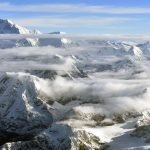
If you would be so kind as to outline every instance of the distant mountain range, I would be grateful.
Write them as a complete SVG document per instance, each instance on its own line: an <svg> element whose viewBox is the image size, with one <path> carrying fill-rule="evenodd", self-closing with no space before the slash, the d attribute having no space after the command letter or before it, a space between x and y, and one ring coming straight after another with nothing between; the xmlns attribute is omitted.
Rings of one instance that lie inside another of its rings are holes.
<svg viewBox="0 0 150 150"><path fill-rule="evenodd" d="M67 39L63 38L53 38L43 39L39 39L25 38L27 39L15 40L1 40L0 43L0 48L6 48L19 47L36 46L47 46L49 45L57 47L62 47L66 45L71 43L71 41ZM43 33L37 30L30 30L24 27L22 27L16 24L9 20L6 20L0 19L0 34L41 34ZM52 32L54 33L49 33L52 34L66 34L63 32Z"/></svg>

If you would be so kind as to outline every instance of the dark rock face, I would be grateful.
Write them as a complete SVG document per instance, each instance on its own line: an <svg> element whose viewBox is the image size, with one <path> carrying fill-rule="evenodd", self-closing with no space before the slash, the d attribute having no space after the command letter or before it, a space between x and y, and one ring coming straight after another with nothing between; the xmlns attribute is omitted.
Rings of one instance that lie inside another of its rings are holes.
<svg viewBox="0 0 150 150"><path fill-rule="evenodd" d="M145 139L146 144L147 143L150 143L150 111L148 110L146 111L144 111L139 118L136 125L136 129L131 133L131 136L133 136Z"/></svg>
<svg viewBox="0 0 150 150"><path fill-rule="evenodd" d="M49 126L51 125L53 118L52 120L52 115L51 115L49 106L43 101L39 98L38 97L38 91L36 85L35 80L39 80L38 79L27 76L21 76L24 78L16 77L12 76L14 75L8 75L6 74L1 77L0 82L0 135L0 144L4 144L6 142L21 140L25 140L29 139L45 129Z"/></svg>
<svg viewBox="0 0 150 150"><path fill-rule="evenodd" d="M10 21L6 20L0 19L0 34L10 33L11 34L19 34L19 29L14 25L16 24L12 24Z"/></svg>
<svg viewBox="0 0 150 150"><path fill-rule="evenodd" d="M2 148L4 148L7 150L8 150L8 146L11 147L11 150L26 150L30 149L39 150L37 149L44 150L76 150L74 149L83 150L103 150L108 146L102 142L101 141L100 139L92 134L87 132L83 130L75 130L73 131L70 127L66 125L55 124L50 128L46 130L46 131L35 137L29 141L27 141L8 143L2 146Z"/></svg>
<svg viewBox="0 0 150 150"><path fill-rule="evenodd" d="M55 70L33 70L29 71L26 71L32 74L33 75L35 75L41 78L47 79L51 79L51 80L55 79L58 74L57 73ZM70 72L65 72L61 75L62 77L71 78L85 78L89 76L84 72L83 71L78 69L78 71L75 70Z"/></svg>

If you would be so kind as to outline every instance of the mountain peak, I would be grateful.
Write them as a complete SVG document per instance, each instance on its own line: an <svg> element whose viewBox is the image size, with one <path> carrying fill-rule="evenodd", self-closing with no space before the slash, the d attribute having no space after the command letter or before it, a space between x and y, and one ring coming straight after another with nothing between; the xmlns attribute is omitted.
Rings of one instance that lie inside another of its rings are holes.
<svg viewBox="0 0 150 150"><path fill-rule="evenodd" d="M11 20L7 19L0 19L0 23L5 23L14 24Z"/></svg>
<svg viewBox="0 0 150 150"><path fill-rule="evenodd" d="M0 19L0 34L31 34L35 32L30 30L29 30L14 23L10 20L6 19Z"/></svg>

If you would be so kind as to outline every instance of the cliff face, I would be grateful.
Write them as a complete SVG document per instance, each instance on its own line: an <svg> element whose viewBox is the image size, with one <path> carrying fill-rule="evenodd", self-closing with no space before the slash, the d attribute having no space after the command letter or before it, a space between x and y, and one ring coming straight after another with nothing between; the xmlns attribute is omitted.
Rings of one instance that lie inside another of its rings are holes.
<svg viewBox="0 0 150 150"><path fill-rule="evenodd" d="M0 138L1 144L5 143L6 142L29 139L48 127L48 126L52 124L52 116L50 112L50 108L44 101L39 98L38 97L38 80L40 80L36 77L23 74L9 74L5 73L7 74L2 75L0 81L0 116L1 120L0 125L0 134L1 134Z"/></svg>

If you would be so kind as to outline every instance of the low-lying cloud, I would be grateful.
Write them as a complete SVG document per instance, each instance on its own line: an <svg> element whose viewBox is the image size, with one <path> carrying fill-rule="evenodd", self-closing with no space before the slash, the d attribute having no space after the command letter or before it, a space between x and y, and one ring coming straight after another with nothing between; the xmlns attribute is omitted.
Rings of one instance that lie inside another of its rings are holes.
<svg viewBox="0 0 150 150"><path fill-rule="evenodd" d="M131 111L141 111L150 107L149 99L150 97L150 82L149 84L150 77L149 66L150 62L146 58L140 61L136 64L131 64L132 62L128 59L129 57L133 58L134 56L129 53L130 56L126 56L124 52L122 55L114 55L109 47L95 47L93 46L89 47L83 44L83 46L73 46L61 48L55 48L51 46L43 47L25 47L6 49L0 49L0 72L23 72L26 70L51 70L58 71L56 78L52 80L39 78L38 85L38 90L43 94L47 96L50 100L59 102L64 101L78 101L79 103L74 106L73 105L73 109L81 112L88 113L101 113L109 115L120 112ZM76 67L85 72L88 76L82 79L79 75L77 78L71 78L62 77L59 73L59 71L63 71L69 73L75 71ZM108 55L102 55L102 49L111 53ZM122 51L119 49L115 49L115 51ZM33 75L27 74L32 77Z"/></svg>

